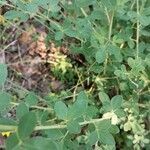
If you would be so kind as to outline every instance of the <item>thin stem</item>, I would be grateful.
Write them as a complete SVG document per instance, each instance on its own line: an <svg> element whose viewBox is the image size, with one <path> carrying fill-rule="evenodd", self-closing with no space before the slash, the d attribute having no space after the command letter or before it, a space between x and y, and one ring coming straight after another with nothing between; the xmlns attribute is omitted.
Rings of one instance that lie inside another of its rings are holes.
<svg viewBox="0 0 150 150"><path fill-rule="evenodd" d="M7 131L16 131L17 130L17 126L9 125L0 125L0 131L4 131L2 132Z"/></svg>
<svg viewBox="0 0 150 150"><path fill-rule="evenodd" d="M31 92L30 91L21 86L16 83L15 83L10 80L8 80L6 81L14 87L22 90L23 92L27 93ZM37 98L42 102L45 102L47 105L47 101L38 95L37 94Z"/></svg>
<svg viewBox="0 0 150 150"><path fill-rule="evenodd" d="M37 106L30 106L30 108L33 108L42 110L47 111L45 110L49 111L52 111L54 109L45 107ZM21 103L11 102L12 105L17 106Z"/></svg>
<svg viewBox="0 0 150 150"><path fill-rule="evenodd" d="M111 41L112 29L114 17L114 12L113 10L112 15L110 21L109 29L109 33L108 37L109 41Z"/></svg>
<svg viewBox="0 0 150 150"><path fill-rule="evenodd" d="M4 51L10 47L10 46L14 45L17 41L18 40L15 40L13 41L6 46L3 50Z"/></svg>
<svg viewBox="0 0 150 150"><path fill-rule="evenodd" d="M93 22L91 22L88 18L87 20L88 22L91 26L94 32L96 32L95 27L94 29L93 24L96 28L97 25ZM83 8L80 8L82 12L86 19L88 16L84 10Z"/></svg>
<svg viewBox="0 0 150 150"><path fill-rule="evenodd" d="M136 36L136 58L140 57L139 56L139 36L140 24L138 19L139 13L139 0L136 0L137 14L137 23Z"/></svg>
<svg viewBox="0 0 150 150"><path fill-rule="evenodd" d="M105 10L108 22L110 25L111 20L110 22L110 16L109 16L107 8L105 8Z"/></svg>
<svg viewBox="0 0 150 150"><path fill-rule="evenodd" d="M114 12L113 10L111 17L108 18L111 19L107 22L111 22L109 24L109 30L108 37L108 41L111 42L112 29L113 25L114 16ZM104 63L104 69L103 74L105 75L106 74L106 70L108 61L108 53L105 55L107 55ZM107 14L109 17L108 13L107 11Z"/></svg>
<svg viewBox="0 0 150 150"><path fill-rule="evenodd" d="M56 129L63 129L67 127L67 125L51 125L49 126L36 126L34 130L35 131L43 130ZM13 125L15 126L9 125L0 125L0 131L16 131L17 130L17 126ZM101 118L99 118L101 119L93 119L89 121L80 122L79 124L80 126L90 124L94 124L107 119Z"/></svg>

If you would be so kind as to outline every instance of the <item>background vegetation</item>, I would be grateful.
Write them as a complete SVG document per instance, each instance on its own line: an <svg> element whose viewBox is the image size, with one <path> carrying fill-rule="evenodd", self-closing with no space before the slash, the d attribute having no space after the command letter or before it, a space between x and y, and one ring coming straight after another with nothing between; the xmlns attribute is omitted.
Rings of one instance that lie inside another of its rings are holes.
<svg viewBox="0 0 150 150"><path fill-rule="evenodd" d="M0 23L1 29L0 69L0 129L1 133L0 140L1 149L13 150L93 150L136 149L134 150L149 149L149 108L150 90L149 86L150 80L150 46L149 42L150 38L150 0L0 0Z"/></svg>

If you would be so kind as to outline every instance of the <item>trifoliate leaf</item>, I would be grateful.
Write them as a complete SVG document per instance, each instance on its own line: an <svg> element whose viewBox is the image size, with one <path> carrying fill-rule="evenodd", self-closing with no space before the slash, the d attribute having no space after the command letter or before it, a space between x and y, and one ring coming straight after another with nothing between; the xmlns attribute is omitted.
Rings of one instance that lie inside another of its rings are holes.
<svg viewBox="0 0 150 150"><path fill-rule="evenodd" d="M72 104L74 105L70 107L68 111L68 118L69 120L81 117L82 115L86 113L86 112L88 101L87 95L83 92L80 92L79 95L78 95L76 100L74 104Z"/></svg>

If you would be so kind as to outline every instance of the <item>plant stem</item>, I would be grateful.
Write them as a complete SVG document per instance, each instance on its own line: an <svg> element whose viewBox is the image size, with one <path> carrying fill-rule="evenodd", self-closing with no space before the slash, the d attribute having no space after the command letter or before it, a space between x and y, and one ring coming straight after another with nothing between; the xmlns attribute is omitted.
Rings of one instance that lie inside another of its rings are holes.
<svg viewBox="0 0 150 150"><path fill-rule="evenodd" d="M9 125L4 125L0 124L0 131L4 131L2 132L7 131L16 131L17 130L17 126Z"/></svg>
<svg viewBox="0 0 150 150"><path fill-rule="evenodd" d="M66 123L65 125L57 125L43 126L36 126L34 130L35 131L42 130L57 129L63 129L67 127ZM17 130L17 126L13 125L15 126L9 125L0 125L0 131L16 131ZM107 119L101 118L99 119L93 119L89 121L80 122L79 125L82 125L80 126L84 125L97 123L101 121L105 120Z"/></svg>
<svg viewBox="0 0 150 150"><path fill-rule="evenodd" d="M111 17L107 17L110 19L108 20L109 26L109 30L108 37L108 41L111 42L112 29L113 25L114 16L114 12L113 10ZM106 70L108 61L108 53L105 54L107 55L104 63L104 69L103 74L105 75L106 74ZM107 16L109 16L108 12L106 11Z"/></svg>
<svg viewBox="0 0 150 150"><path fill-rule="evenodd" d="M37 106L30 106L30 108L41 109L39 110L50 111L50 112L54 109L45 107ZM21 103L11 102L12 105L17 106Z"/></svg>
<svg viewBox="0 0 150 150"><path fill-rule="evenodd" d="M113 10L112 15L110 21L109 29L109 33L108 37L109 41L111 41L112 29L114 17L114 12Z"/></svg>
<svg viewBox="0 0 150 150"><path fill-rule="evenodd" d="M136 36L136 58L140 57L139 56L139 32L140 28L139 30L140 24L138 19L139 13L139 0L136 0L136 5L137 9L136 7L137 11L137 21L136 25L137 23Z"/></svg>
<svg viewBox="0 0 150 150"><path fill-rule="evenodd" d="M37 126L35 129L35 131L40 130L55 129L62 129L67 127L67 125L52 125L50 126ZM93 119L89 121L80 122L79 125L93 124L99 122L103 120L107 120L102 118L100 119Z"/></svg>

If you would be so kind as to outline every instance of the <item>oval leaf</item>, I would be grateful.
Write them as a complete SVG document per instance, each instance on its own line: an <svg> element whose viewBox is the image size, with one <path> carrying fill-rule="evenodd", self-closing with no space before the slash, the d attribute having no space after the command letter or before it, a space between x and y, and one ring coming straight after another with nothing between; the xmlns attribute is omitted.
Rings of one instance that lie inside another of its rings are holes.
<svg viewBox="0 0 150 150"><path fill-rule="evenodd" d="M29 136L30 136L30 135L33 131L36 125L36 116L34 112L30 112L26 114L19 120L18 130L18 134L20 139L23 139Z"/></svg>
<svg viewBox="0 0 150 150"><path fill-rule="evenodd" d="M68 109L66 105L61 101L60 101L56 103L55 104L54 109L58 118L61 119L65 119L67 117L67 113Z"/></svg>
<svg viewBox="0 0 150 150"><path fill-rule="evenodd" d="M5 109L9 106L11 99L11 97L8 93L4 92L0 92L0 111L1 111Z"/></svg>
<svg viewBox="0 0 150 150"><path fill-rule="evenodd" d="M74 134L80 133L81 128L79 124L75 119L74 121L70 121L67 125L67 128L70 133L76 133Z"/></svg>
<svg viewBox="0 0 150 150"><path fill-rule="evenodd" d="M16 117L19 119L27 113L29 112L29 109L25 103L21 103L17 106L16 111Z"/></svg>
<svg viewBox="0 0 150 150"><path fill-rule="evenodd" d="M5 64L0 63L0 85L3 85L5 82L7 78L8 73L7 69L7 65Z"/></svg>
<svg viewBox="0 0 150 150"><path fill-rule="evenodd" d="M115 96L111 99L112 110L113 109L117 109L121 107L123 100L123 99L121 95L117 95Z"/></svg>
<svg viewBox="0 0 150 150"><path fill-rule="evenodd" d="M106 57L106 53L104 49L101 49L97 51L96 56L96 61L99 63L103 63L105 61Z"/></svg>

